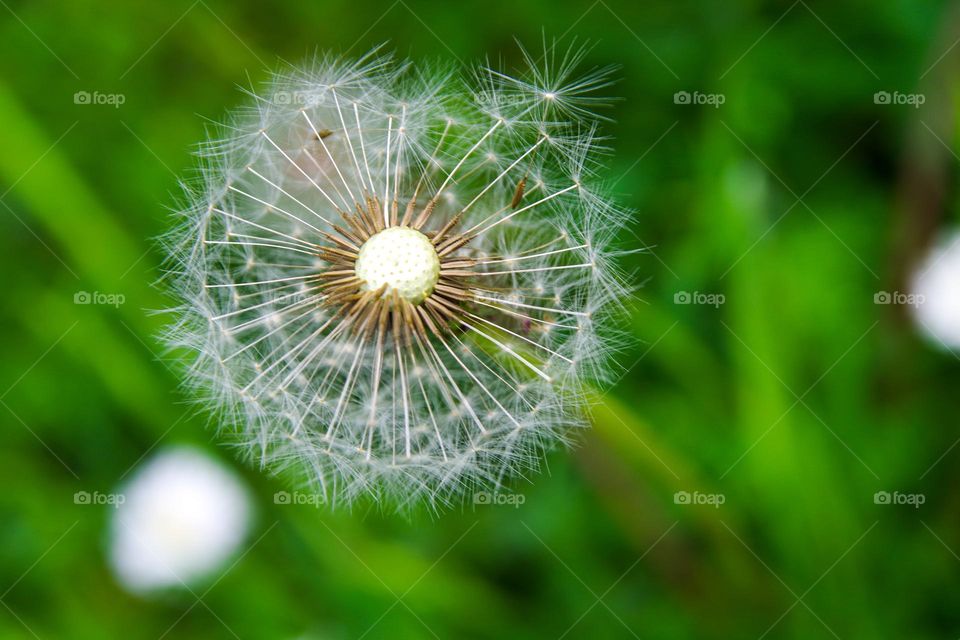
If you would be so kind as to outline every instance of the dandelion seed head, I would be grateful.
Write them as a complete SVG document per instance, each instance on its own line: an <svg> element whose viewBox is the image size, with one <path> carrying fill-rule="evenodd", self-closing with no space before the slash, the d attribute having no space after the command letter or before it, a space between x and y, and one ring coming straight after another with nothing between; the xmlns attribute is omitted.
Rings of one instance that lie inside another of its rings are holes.
<svg viewBox="0 0 960 640"><path fill-rule="evenodd" d="M167 449L140 466L118 494L123 498L111 518L110 564L122 586L135 593L147 593L159 589L188 587L224 564L238 549L249 529L252 512L248 490L233 473L198 450L183 446Z"/></svg>
<svg viewBox="0 0 960 640"><path fill-rule="evenodd" d="M960 230L954 229L944 235L930 251L912 275L909 303L911 311L922 333L929 337L933 343L947 349L960 350Z"/></svg>
<svg viewBox="0 0 960 640"><path fill-rule="evenodd" d="M475 488L495 488L511 476L538 470L543 450L567 442L586 425L584 385L609 378L608 358L620 342L606 317L629 294L608 245L630 214L611 203L598 183L595 89L606 87L606 76L597 70L578 80L572 71L582 52L567 53L549 71L554 47L544 62L525 54L526 70L517 76L481 67L461 81L451 69L400 62L374 53L356 61L328 56L278 75L266 90L251 94L253 106L236 114L219 138L202 146L203 178L191 187L180 225L169 237L171 283L181 302L167 338L191 356L187 380L237 447L267 470L293 474L332 504L366 496L404 508L423 503L436 508Z"/></svg>

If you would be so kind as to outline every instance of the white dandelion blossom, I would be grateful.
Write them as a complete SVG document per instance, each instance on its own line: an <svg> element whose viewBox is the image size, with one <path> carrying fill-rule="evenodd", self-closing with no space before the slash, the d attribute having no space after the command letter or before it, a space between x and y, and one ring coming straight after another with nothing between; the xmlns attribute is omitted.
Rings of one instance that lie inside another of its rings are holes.
<svg viewBox="0 0 960 640"><path fill-rule="evenodd" d="M626 216L597 187L595 100L588 92L607 83L599 71L577 80L568 66L580 58L573 53L553 72L533 65L521 78L483 68L462 80L450 71L371 56L355 62L329 57L280 77L226 128L226 138L204 146L204 177L170 242L174 290L182 301L168 341L192 353L189 381L217 411L223 427L258 463L274 471L294 470L330 503L365 495L406 505L446 503L471 487L496 487L506 477L538 468L541 452L585 425L583 384L603 375L611 346L606 320L608 307L628 293L611 262L610 242Z"/></svg>

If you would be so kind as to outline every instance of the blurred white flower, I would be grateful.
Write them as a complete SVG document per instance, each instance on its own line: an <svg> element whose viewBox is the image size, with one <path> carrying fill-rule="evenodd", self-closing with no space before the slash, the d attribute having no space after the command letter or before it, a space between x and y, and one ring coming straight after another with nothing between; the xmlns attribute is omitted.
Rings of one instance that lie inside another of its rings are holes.
<svg viewBox="0 0 960 640"><path fill-rule="evenodd" d="M933 339L937 345L953 349L960 349L960 232L955 231L938 244L930 253L915 272L912 281L912 292L918 303L913 306L915 318L921 330Z"/></svg>
<svg viewBox="0 0 960 640"><path fill-rule="evenodd" d="M130 591L140 593L162 588L189 585L220 567L236 550L248 533L251 516L251 505L247 491L236 475L200 451L189 447L176 447L161 453L140 467L120 492L125 497L115 512L111 526L110 562L119 581Z"/></svg>

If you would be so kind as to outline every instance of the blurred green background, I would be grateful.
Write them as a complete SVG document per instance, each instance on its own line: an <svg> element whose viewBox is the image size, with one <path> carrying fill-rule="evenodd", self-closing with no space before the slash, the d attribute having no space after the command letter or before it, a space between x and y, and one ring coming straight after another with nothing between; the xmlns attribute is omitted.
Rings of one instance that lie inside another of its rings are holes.
<svg viewBox="0 0 960 640"><path fill-rule="evenodd" d="M903 291L909 268L939 230L955 222L960 11L946 2L852 0L845 3L628 1L442 3L425 1L272 3L176 0L162 3L0 0L0 264L3 268L0 479L0 638L762 638L956 638L960 633L960 495L958 404L960 358L920 337L902 306L874 304L876 293ZM295 62L319 49L358 55L381 42L414 59L520 59L513 38L537 48L543 34L567 46L574 38L591 42L587 65L621 64L609 133L614 139L608 177L622 203L639 211L622 244L652 250L626 259L642 286L627 321L637 342L619 358L626 375L596 406L595 428L575 451L550 454L549 473L512 486L522 506L473 505L409 521L364 509L352 512L273 504L282 483L240 466L185 403L155 337L164 320L147 312L165 305L153 282L161 259L151 239L167 230L178 187L208 123L245 99L237 87L260 83L281 60ZM198 587L144 599L121 590L105 562L111 506L74 505L74 492L109 492L166 444L194 442L242 473L256 497L257 521L240 558ZM77 291L120 293L126 304L116 307L73 304ZM920 507L875 503L879 491L923 496ZM876 92L924 95L924 105L884 104ZM123 104L76 104L81 91L123 96Z"/></svg>

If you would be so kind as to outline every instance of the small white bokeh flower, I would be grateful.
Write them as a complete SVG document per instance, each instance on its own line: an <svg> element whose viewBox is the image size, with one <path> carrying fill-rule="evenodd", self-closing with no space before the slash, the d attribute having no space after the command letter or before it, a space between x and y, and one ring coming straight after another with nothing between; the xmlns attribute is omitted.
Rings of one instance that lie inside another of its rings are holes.
<svg viewBox="0 0 960 640"><path fill-rule="evenodd" d="M356 62L330 57L278 76L251 109L237 114L222 139L204 146L204 181L191 190L191 203L170 242L175 293L183 300L168 341L194 355L189 380L219 412L222 425L261 465L276 471L295 469L324 500L349 500L360 495L392 499L402 505L446 503L470 488L497 486L507 475L538 467L540 452L585 425L583 383L605 377L615 340L606 323L608 308L628 294L611 263L610 243L627 216L595 187L596 126L594 89L608 85L605 69L574 77L581 55L574 51L556 62L550 53L517 78L484 67L461 79L448 70L369 56Z"/></svg>
<svg viewBox="0 0 960 640"><path fill-rule="evenodd" d="M251 505L247 491L236 475L200 451L189 447L177 447L162 452L139 468L119 493L123 496L112 518L109 557L114 572L121 584L131 592L142 593L164 588L187 586L211 574L233 555L247 535L251 517Z"/></svg>
<svg viewBox="0 0 960 640"><path fill-rule="evenodd" d="M935 344L952 349L960 349L960 232L955 231L946 237L933 249L916 270L912 278L911 291L917 303L912 306L915 318L921 330L930 337Z"/></svg>

